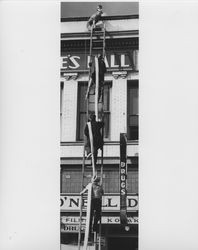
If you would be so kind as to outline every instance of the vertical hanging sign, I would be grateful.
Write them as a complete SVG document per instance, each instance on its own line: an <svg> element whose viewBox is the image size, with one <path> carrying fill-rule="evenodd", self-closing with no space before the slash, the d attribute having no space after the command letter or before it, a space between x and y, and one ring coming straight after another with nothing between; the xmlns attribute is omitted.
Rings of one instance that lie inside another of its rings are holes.
<svg viewBox="0 0 198 250"><path fill-rule="evenodd" d="M127 141L126 134L124 133L120 133L120 170L119 168L120 174L120 223L123 225L127 225L127 149L126 151L127 145Z"/></svg>

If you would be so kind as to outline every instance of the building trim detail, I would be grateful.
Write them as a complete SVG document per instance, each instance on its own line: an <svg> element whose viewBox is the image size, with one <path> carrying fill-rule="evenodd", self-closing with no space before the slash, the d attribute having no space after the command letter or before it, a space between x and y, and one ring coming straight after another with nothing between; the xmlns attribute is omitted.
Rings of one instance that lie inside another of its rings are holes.
<svg viewBox="0 0 198 250"><path fill-rule="evenodd" d="M112 20L127 19L139 19L139 15L118 15L114 16L103 16L102 15L101 20ZM86 21L90 18L88 17L70 17L66 18L61 18L61 22L66 22L81 21Z"/></svg>

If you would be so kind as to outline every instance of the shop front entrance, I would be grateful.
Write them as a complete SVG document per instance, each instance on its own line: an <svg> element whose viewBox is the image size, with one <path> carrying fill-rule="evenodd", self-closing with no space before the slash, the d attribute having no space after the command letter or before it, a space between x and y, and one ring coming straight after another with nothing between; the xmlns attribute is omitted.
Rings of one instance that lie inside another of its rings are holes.
<svg viewBox="0 0 198 250"><path fill-rule="evenodd" d="M108 250L138 250L138 238L136 237L109 237L108 240Z"/></svg>

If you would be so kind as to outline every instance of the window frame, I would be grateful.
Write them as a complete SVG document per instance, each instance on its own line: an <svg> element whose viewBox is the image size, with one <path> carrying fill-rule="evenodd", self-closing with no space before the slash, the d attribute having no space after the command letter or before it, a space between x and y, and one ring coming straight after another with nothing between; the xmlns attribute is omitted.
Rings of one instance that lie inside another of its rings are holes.
<svg viewBox="0 0 198 250"><path fill-rule="evenodd" d="M130 98L130 89L136 89L137 87L138 95L138 107L139 105L139 80L137 79L133 80L128 80L127 83L127 139L130 141L139 141L139 112L138 110L137 114L131 114L129 113L131 101L133 101ZM130 119L132 117L137 117L138 124L137 129L137 139L133 139L129 138ZM139 107L138 108L139 110Z"/></svg>
<svg viewBox="0 0 198 250"><path fill-rule="evenodd" d="M86 111L82 112L80 110L80 103L81 91L81 86L83 86L84 84L85 88L88 84L88 82L86 81L78 81L78 85L77 102L77 116L76 120L77 124L76 129L76 141L78 142L82 142L83 140L84 139L80 139L80 132L81 134L80 128L81 126L80 121L80 117L83 112L86 116L87 114L87 108L86 106ZM109 121L108 128L108 137L104 137L105 142L110 140L110 131L111 125L110 127L111 121L111 97L112 85L112 81L105 81L105 86L109 86L108 99L108 110L104 111L103 109L104 115L105 118L105 114L110 117L109 118L108 121ZM87 101L85 105L87 106Z"/></svg>

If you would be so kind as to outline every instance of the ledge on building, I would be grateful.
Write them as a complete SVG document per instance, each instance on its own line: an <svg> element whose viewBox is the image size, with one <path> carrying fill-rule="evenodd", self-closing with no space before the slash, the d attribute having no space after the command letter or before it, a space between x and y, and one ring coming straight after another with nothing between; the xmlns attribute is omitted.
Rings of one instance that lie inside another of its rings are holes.
<svg viewBox="0 0 198 250"><path fill-rule="evenodd" d="M61 144L59 145L64 146L82 146L84 145L84 141L69 141L65 142L61 142ZM104 145L118 145L121 143L118 141L104 141ZM139 143L139 141L137 140L128 140L127 143L127 145L138 145Z"/></svg>
<svg viewBox="0 0 198 250"><path fill-rule="evenodd" d="M66 158L62 157L61 160L61 165L70 165L72 168L73 170L75 164L77 167L78 165L82 165L83 161L83 158L81 157L68 157ZM105 169L105 165L108 165L108 168L111 165L119 165L120 163L120 158L118 157L103 157L103 164ZM127 163L129 167L133 167L137 168L138 166L138 156L134 157L127 157ZM86 167L92 169L91 160L86 160ZM98 165L101 165L101 157L98 157Z"/></svg>
<svg viewBox="0 0 198 250"><path fill-rule="evenodd" d="M139 17L139 15L118 15L114 16L104 16L99 20L113 20L128 19L138 19ZM61 22L66 22L81 21L86 21L90 18L88 17L70 17L66 18L61 18Z"/></svg>

